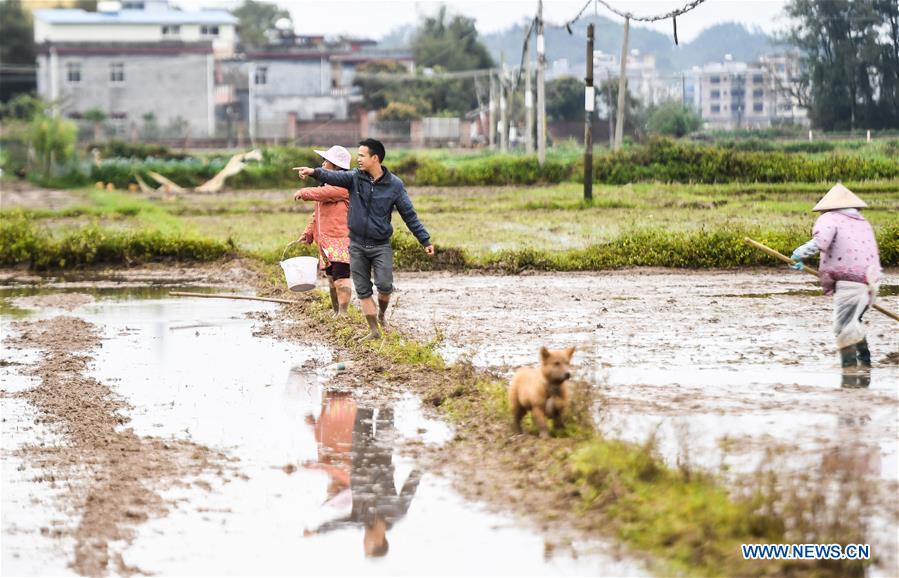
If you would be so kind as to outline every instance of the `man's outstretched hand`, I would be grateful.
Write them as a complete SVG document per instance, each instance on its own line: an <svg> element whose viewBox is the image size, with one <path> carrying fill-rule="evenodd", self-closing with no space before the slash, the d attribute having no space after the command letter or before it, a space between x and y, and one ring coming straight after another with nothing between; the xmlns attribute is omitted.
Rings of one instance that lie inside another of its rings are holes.
<svg viewBox="0 0 899 578"><path fill-rule="evenodd" d="M435 245L431 244L427 246L426 245L425 250L426 254L432 257L434 256L436 251L434 246Z"/></svg>
<svg viewBox="0 0 899 578"><path fill-rule="evenodd" d="M299 178L304 180L308 177L314 175L314 169L307 167L293 167L292 170L297 171Z"/></svg>

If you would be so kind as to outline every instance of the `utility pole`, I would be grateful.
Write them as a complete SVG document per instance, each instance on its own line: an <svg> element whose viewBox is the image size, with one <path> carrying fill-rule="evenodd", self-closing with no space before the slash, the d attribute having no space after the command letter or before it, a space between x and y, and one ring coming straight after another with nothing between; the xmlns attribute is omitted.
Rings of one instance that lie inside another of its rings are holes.
<svg viewBox="0 0 899 578"><path fill-rule="evenodd" d="M489 148L494 149L496 145L496 84L493 70L491 70L489 74L489 105L488 120Z"/></svg>
<svg viewBox="0 0 899 578"><path fill-rule="evenodd" d="M623 41L620 65L620 72L618 94L618 105L616 118L615 137L615 150L620 149L623 141L623 133L625 117L626 95L626 67L628 50L629 28L629 18L625 18Z"/></svg>
<svg viewBox="0 0 899 578"><path fill-rule="evenodd" d="M532 154L535 152L534 139L534 107L531 80L532 68L530 37L527 43L526 51L525 86L525 94L524 98L525 104L526 127L525 144L527 154Z"/></svg>
<svg viewBox="0 0 899 578"><path fill-rule="evenodd" d="M587 29L587 39L585 91L585 135L584 140L585 152L584 175L584 198L587 202L592 200L593 164L593 134L592 130L595 102L595 91L593 83L593 57L594 35L594 24L590 23Z"/></svg>
<svg viewBox="0 0 899 578"><path fill-rule="evenodd" d="M498 77L500 96L500 147L502 152L508 152L509 148L508 138L509 134L508 115L507 90L505 75L505 52L501 53L501 65Z"/></svg>
<svg viewBox="0 0 899 578"><path fill-rule="evenodd" d="M545 164L546 156L546 119L545 96L545 63L546 65L543 13L543 1L539 0L538 5L537 28L537 128L538 150L538 162L541 167Z"/></svg>
<svg viewBox="0 0 899 578"><path fill-rule="evenodd" d="M610 149L614 147L614 132L613 117L612 113L613 109L612 107L611 82L610 69L606 67L607 83L607 104L606 102L609 130L608 129L609 139L609 145Z"/></svg>

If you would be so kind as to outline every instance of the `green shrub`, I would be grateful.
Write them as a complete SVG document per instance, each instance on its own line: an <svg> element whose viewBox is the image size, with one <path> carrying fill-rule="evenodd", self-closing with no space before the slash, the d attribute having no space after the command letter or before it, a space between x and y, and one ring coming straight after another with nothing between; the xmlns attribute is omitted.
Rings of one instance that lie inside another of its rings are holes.
<svg viewBox="0 0 899 578"><path fill-rule="evenodd" d="M32 269L61 269L100 264L134 264L159 260L204 261L214 260L234 251L232 244L194 237L179 235L169 235L159 231L133 231L125 232L106 229L93 225L67 233L59 239L54 239L46 230L38 229L23 214L19 213L4 217L0 226L0 266L13 266L26 264Z"/></svg>
<svg viewBox="0 0 899 578"><path fill-rule="evenodd" d="M111 140L111 141L99 143L91 143L87 145L87 150L97 149L102 158L146 159L150 158L168 160L183 160L189 158L190 155L173 151L168 147L160 144L130 143L118 140Z"/></svg>

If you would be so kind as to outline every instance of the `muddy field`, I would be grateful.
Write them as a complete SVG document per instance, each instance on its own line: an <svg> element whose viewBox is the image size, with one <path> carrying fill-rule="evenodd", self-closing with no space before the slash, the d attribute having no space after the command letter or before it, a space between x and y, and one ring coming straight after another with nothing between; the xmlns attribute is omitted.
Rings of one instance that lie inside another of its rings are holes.
<svg viewBox="0 0 899 578"><path fill-rule="evenodd" d="M0 297L3 326L3 573L32 575L232 574L383 574L636 575L645 573L644 563L606 542L570 532L517 516L508 500L485 494L503 487L503 472L457 453L455 466L435 458L454 431L405 389L399 374L385 381L377 367L329 371L337 353L322 338L298 326L274 304L167 297L169 289L252 292L253 273L239 262L198 268L151 267L123 272L99 271L46 284L21 272L3 272ZM470 359L478 366L502 372L536 360L538 346L577 345L577 373L600 391L597 421L608 435L641 442L653 435L667 460L735 476L774 464L782 473L853 476L867 480L879 512L870 518L869 540L882 555L871 576L891 576L895 570L899 433L899 335L886 317L868 314L875 365L868 387L844 387L829 330L829 300L817 294L812 280L783 271L700 272L645 271L592 274L497 276L401 273L390 323L423 339L442 338L441 353L449 360ZM899 310L897 271L888 272L882 305ZM380 526L355 511L352 504L368 504L381 515Z"/></svg>
<svg viewBox="0 0 899 578"><path fill-rule="evenodd" d="M426 412L401 384L370 380L374 372L329 372L335 354L323 341L289 329L292 323L274 304L168 297L170 288L215 292L251 289L234 281L252 275L238 266L239 274L228 268L168 271L156 267L116 274L103 272L35 287L33 278L8 272L0 295L3 305L3 442L2 563L5 574L94 576L148 574L281 575L294 572L319 575L476 574L545 575L644 574L642 563L622 556L609 543L588 538L573 539L538 527L458 493L451 480L417 458L453 438L453 429ZM366 503L378 514L373 522L363 513ZM465 554L446 558L448 549Z"/></svg>
<svg viewBox="0 0 899 578"><path fill-rule="evenodd" d="M899 438L899 336L895 322L876 312L868 313L869 337L875 363L867 388L844 385L830 329L830 300L819 293L812 278L780 270L704 272L644 270L593 274L538 274L523 276L495 276L405 273L397 278L397 305L390 321L427 338L443 337L441 350L447 359L469 358L475 365L507 372L520 365L535 363L540 345L555 347L575 345L578 375L599 387L603 400L598 416L605 432L640 442L657 430L662 448L672 459L680 449L679 440L688 439L691 458L706 466L716 466L731 453L770 444L800 452L796 463L833 450L853 435L878 449L875 473L885 480L897 481ZM884 284L882 305L898 310L899 271L889 271ZM734 466L752 469L757 463L742 456Z"/></svg>

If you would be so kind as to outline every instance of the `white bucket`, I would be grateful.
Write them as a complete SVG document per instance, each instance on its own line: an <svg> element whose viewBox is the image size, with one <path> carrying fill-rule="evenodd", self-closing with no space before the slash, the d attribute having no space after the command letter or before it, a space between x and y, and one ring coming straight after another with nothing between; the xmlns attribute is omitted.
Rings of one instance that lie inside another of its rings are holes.
<svg viewBox="0 0 899 578"><path fill-rule="evenodd" d="M310 291L316 287L317 274L319 261L316 257L300 256L280 261L280 265L284 271L289 289L296 292Z"/></svg>

